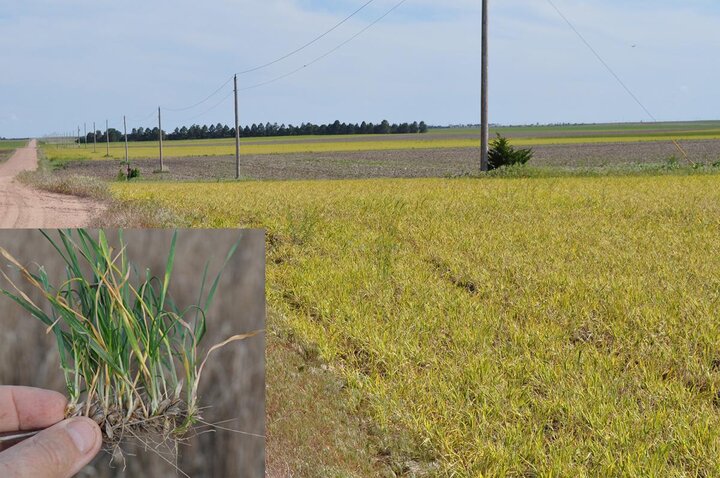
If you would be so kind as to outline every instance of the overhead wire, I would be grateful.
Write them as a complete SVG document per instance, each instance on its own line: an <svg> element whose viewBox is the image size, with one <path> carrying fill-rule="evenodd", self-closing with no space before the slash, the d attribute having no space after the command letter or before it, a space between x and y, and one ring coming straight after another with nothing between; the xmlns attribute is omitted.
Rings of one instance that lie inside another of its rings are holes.
<svg viewBox="0 0 720 478"><path fill-rule="evenodd" d="M263 82L241 88L237 91L245 91L257 88L271 84L291 76L324 59L337 51L360 36L375 25L377 24L409 0L401 0L388 10L381 16L374 21L346 40L327 52L311 61L298 68L287 73Z"/></svg>
<svg viewBox="0 0 720 478"><path fill-rule="evenodd" d="M212 111L221 105L229 98L233 95L234 91L231 91L226 95L218 102L206 110L198 114L188 118L181 120L181 122L187 122L199 118Z"/></svg>
<svg viewBox="0 0 720 478"><path fill-rule="evenodd" d="M315 43L337 29L359 13L376 0L369 0L364 4L341 21L328 30L302 46L292 51L287 54L267 63L236 73L239 76L260 70L286 59L302 51Z"/></svg>
<svg viewBox="0 0 720 478"><path fill-rule="evenodd" d="M649 110L640 100L613 69L574 25L569 19L557 6L552 0L546 0L550 5L567 24L615 79L630 96L654 122L658 122L657 118ZM695 166L695 162L690 159L687 153L677 141L671 137L671 141L683 156L685 160Z"/></svg>
<svg viewBox="0 0 720 478"><path fill-rule="evenodd" d="M320 35L296 49L282 56L264 64L236 73L236 75L243 75L263 69L278 63L306 49L337 29L359 13L377 0L369 0L342 20ZM186 111L197 107L203 104L219 93L228 83L233 80L232 76L214 91L200 101L184 107L176 108L163 107L165 111L179 112Z"/></svg>
<svg viewBox="0 0 720 478"><path fill-rule="evenodd" d="M401 0L375 20L352 36L327 52L298 68L287 73L260 83L238 89L238 91L250 90L271 84L291 76L315 64L331 55L366 32L409 0ZM342 20L320 35L298 48L270 62L236 73L236 75L242 75L260 70L280 62L306 49L331 33L357 15L377 0L369 0ZM162 107L163 111L180 112L193 109L205 103L222 91L233 80L233 75L211 93L198 102L179 108ZM218 102L206 110L182 121L189 121L202 116L217 108L233 94L232 90ZM138 120L130 120L134 122L142 122L156 114L155 109L150 115Z"/></svg>
<svg viewBox="0 0 720 478"><path fill-rule="evenodd" d="M203 99L191 105L185 107L179 108L172 108L164 107L163 109L167 111L176 112L180 112L189 110L201 105L209 100L222 90L222 89L234 79L231 77L209 95Z"/></svg>
<svg viewBox="0 0 720 478"><path fill-rule="evenodd" d="M134 118L128 117L127 120L134 123L139 123L145 121L156 114L157 114L157 110L153 110L153 112L142 118Z"/></svg>

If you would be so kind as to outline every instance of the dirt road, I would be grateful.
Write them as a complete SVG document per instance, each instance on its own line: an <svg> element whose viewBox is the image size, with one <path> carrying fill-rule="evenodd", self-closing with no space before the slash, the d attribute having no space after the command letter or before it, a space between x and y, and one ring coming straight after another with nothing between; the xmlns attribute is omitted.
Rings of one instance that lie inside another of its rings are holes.
<svg viewBox="0 0 720 478"><path fill-rule="evenodd" d="M91 219L102 211L103 206L91 200L36 190L20 183L16 178L17 174L23 171L36 169L38 164L36 142L32 140L27 147L18 149L13 156L5 162L0 164L0 228L69 228L90 226Z"/></svg>

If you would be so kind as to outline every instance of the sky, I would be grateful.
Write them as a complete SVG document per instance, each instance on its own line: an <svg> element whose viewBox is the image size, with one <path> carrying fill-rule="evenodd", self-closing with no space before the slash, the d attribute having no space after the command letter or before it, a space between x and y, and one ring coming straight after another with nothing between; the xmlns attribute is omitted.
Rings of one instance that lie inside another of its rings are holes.
<svg viewBox="0 0 720 478"><path fill-rule="evenodd" d="M0 137L20 137L62 134L95 122L100 130L108 118L111 127L122 128L122 115L128 117L128 128L155 126L157 106L163 107L163 126L166 131L181 125L234 122L230 82L199 106L185 110L217 90L231 75L274 60L310 41L365 4L368 0L125 0L116 3L93 0L13 0L0 3ZM242 90L297 70L350 38L390 9L399 0L375 0L352 19L305 50L267 68L239 76L240 124L275 122L279 124L379 121L424 121L432 125L479 123L480 115L481 0L408 0L375 26L330 55L292 75L262 87ZM720 42L720 3L716 0L553 0L658 121L720 118L720 63L715 60ZM490 0L490 122L509 124L647 121L651 120L545 0Z"/></svg>

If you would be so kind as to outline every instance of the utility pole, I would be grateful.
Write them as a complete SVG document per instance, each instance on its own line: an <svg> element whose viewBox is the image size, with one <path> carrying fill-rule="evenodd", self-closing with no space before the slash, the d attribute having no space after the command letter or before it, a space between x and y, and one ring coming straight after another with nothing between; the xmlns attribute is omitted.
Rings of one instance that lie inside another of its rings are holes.
<svg viewBox="0 0 720 478"><path fill-rule="evenodd" d="M482 67L481 90L481 171L486 172L489 168L488 160L489 142L488 98L488 0L482 0Z"/></svg>
<svg viewBox="0 0 720 478"><path fill-rule="evenodd" d="M108 121L106 118L106 157L110 157L109 148L109 142L110 144L109 136L109 132Z"/></svg>
<svg viewBox="0 0 720 478"><path fill-rule="evenodd" d="M84 142L84 147L87 148L87 124L85 121L84 126L84 137L83 144Z"/></svg>
<svg viewBox="0 0 720 478"><path fill-rule="evenodd" d="M239 140L240 136L239 127L238 97L237 78L237 74L234 77L234 94L235 126L236 160L236 179L240 178L240 144Z"/></svg>
<svg viewBox="0 0 720 478"><path fill-rule="evenodd" d="M129 180L130 174L129 158L128 149L128 140L127 133L126 118L124 115L123 117L124 132L125 146L125 159L127 171L127 177Z"/></svg>
<svg viewBox="0 0 720 478"><path fill-rule="evenodd" d="M160 172L164 172L163 153L163 135L162 128L161 113L161 109L162 108L158 107L158 113L159 135L159 148L160 168Z"/></svg>
<svg viewBox="0 0 720 478"><path fill-rule="evenodd" d="M80 127L78 124L77 133L77 147L80 148L81 141L80 140Z"/></svg>
<svg viewBox="0 0 720 478"><path fill-rule="evenodd" d="M93 143L94 141L93 153L96 153L96 125L94 121L93 124Z"/></svg>

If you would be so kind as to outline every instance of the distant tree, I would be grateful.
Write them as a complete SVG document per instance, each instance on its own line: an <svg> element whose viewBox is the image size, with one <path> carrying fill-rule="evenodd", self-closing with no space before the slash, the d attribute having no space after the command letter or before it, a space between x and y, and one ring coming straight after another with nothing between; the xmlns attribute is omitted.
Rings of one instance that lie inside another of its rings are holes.
<svg viewBox="0 0 720 478"><path fill-rule="evenodd" d="M118 130L113 128L109 128L108 130L109 138L110 142L120 142L124 140L124 136L123 133Z"/></svg>
<svg viewBox="0 0 720 478"><path fill-rule="evenodd" d="M392 128L390 124L387 120L383 120L380 125L376 128L376 133L381 134L391 134L392 130Z"/></svg>
<svg viewBox="0 0 720 478"><path fill-rule="evenodd" d="M299 126L271 123L240 127L240 137L308 135L371 134L387 134L424 133L428 131L427 125L423 122L391 124L386 120L376 126L373 122L347 123L337 120L330 124L323 124L303 123ZM175 140L223 138L235 138L235 131L233 127L220 123L205 125L194 124L188 127L176 127L170 134L163 130L163 139ZM140 127L132 129L127 138L132 141L157 141L159 132L157 127L149 128ZM110 142L123 141L124 137L123 132L110 128ZM97 142L105 142L105 133L97 131ZM81 138L75 142L92 141L92 133L88 133L86 137Z"/></svg>

